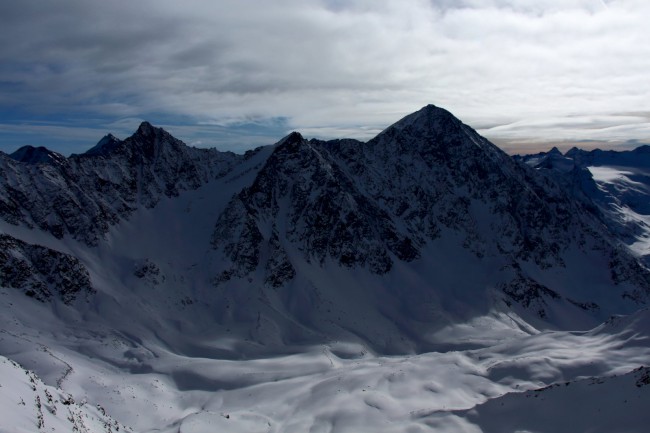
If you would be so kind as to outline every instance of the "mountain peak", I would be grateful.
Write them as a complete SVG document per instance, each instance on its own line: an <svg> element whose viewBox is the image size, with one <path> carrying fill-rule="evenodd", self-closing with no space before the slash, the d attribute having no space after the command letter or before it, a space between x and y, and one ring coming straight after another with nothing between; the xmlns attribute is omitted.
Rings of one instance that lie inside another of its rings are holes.
<svg viewBox="0 0 650 433"><path fill-rule="evenodd" d="M435 105L429 104L419 110L404 117L400 120L383 131L380 135L385 134L394 135L392 134L407 132L411 135L422 137L436 135L443 132L447 134L459 131L462 125L461 121L448 111Z"/></svg>
<svg viewBox="0 0 650 433"><path fill-rule="evenodd" d="M448 111L432 104L428 104L419 110L406 116L396 123L395 125L411 125L418 122L423 122L430 121L434 119L445 120L453 120L460 122L455 116Z"/></svg>
<svg viewBox="0 0 650 433"><path fill-rule="evenodd" d="M566 152L565 156L570 158L574 158L575 156L581 154L581 153L585 153L587 152L574 146L569 150Z"/></svg>
<svg viewBox="0 0 650 433"><path fill-rule="evenodd" d="M113 134L110 133L105 136L93 147L84 153L84 155L89 156L102 155L106 155L110 153L122 143L122 141L115 137Z"/></svg>
<svg viewBox="0 0 650 433"><path fill-rule="evenodd" d="M66 160L64 156L41 146L37 147L25 145L9 155L11 158L17 161L29 164L37 164L41 163L54 164L60 164Z"/></svg>
<svg viewBox="0 0 650 433"><path fill-rule="evenodd" d="M145 136L149 136L154 134L156 129L160 129L159 128L155 128L152 124L147 121L143 121L138 128L135 134L138 135Z"/></svg>
<svg viewBox="0 0 650 433"><path fill-rule="evenodd" d="M503 152L477 133L470 127L464 124L450 112L442 108L430 104L417 111L406 116L383 131L368 143L371 146L379 145L384 147L388 146L388 151L392 153L413 152L441 161L451 158L465 159L472 154L480 160L485 157L485 152L491 154L490 159L510 159ZM477 148L482 150L477 154Z"/></svg>
<svg viewBox="0 0 650 433"><path fill-rule="evenodd" d="M634 149L633 152L637 153L638 154L646 154L650 153L650 145L649 145L645 144L647 145L642 145Z"/></svg>
<svg viewBox="0 0 650 433"><path fill-rule="evenodd" d="M143 121L138 128L134 134L130 137L143 142L155 141L166 142L170 143L178 140L167 131L161 127L157 127L153 125L147 121Z"/></svg>
<svg viewBox="0 0 650 433"><path fill-rule="evenodd" d="M277 148L285 148L288 150L297 150L300 145L306 141L303 136L299 132L294 131L279 141L276 145Z"/></svg>
<svg viewBox="0 0 650 433"><path fill-rule="evenodd" d="M450 115L452 114L448 111L444 109L433 104L427 104L427 105L420 109L421 110L416 111L416 113L427 113L428 115L435 114L443 114Z"/></svg>
<svg viewBox="0 0 650 433"><path fill-rule="evenodd" d="M280 140L279 144L289 144L304 141L304 137L298 132L297 131L293 131L288 135Z"/></svg>

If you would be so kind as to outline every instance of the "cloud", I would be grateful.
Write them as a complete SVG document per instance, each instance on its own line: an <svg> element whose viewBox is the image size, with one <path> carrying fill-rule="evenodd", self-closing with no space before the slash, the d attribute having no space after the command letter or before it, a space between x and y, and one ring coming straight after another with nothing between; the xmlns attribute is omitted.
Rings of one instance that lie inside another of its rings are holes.
<svg viewBox="0 0 650 433"><path fill-rule="evenodd" d="M650 5L641 1L543 0L532 2L509 0L282 0L267 2L256 0L187 1L155 0L96 2L69 0L50 2L24 0L0 4L0 38L11 43L0 44L0 111L12 111L31 116L64 114L68 117L92 115L114 121L124 118L170 119L177 115L183 123L237 125L273 118L286 118L286 128L307 131L317 137L351 133L363 139L429 102L445 107L470 124L516 124L506 138L545 139L580 130L594 133L593 140L611 135L606 121L601 128L567 127L560 119L581 115L599 122L613 113L650 110L650 85L646 77L650 66L650 48L646 40ZM648 133L644 127L623 129L631 134ZM491 132L505 133L506 127Z"/></svg>
<svg viewBox="0 0 650 433"><path fill-rule="evenodd" d="M575 146L583 148L605 148L618 147L627 149L636 147L642 144L639 139L632 139L628 137L650 137L650 121L646 113L621 113L609 115L577 115L561 117L547 116L543 118L521 120L508 124L493 126L479 129L480 133L493 141L509 152L523 153L527 147L531 150L547 150L554 146L564 150Z"/></svg>

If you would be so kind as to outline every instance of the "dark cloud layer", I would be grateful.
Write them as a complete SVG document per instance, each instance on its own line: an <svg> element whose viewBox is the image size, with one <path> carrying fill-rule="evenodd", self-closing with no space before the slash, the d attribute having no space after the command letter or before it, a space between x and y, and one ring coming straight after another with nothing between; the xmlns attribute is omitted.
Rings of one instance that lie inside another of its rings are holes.
<svg viewBox="0 0 650 433"><path fill-rule="evenodd" d="M297 128L313 136L350 135L365 139L403 115L431 102L445 107L469 123L484 127L481 132L498 140L531 143L590 139L611 142L650 138L649 117L638 115L622 117L615 113L650 111L650 47L647 42L650 7L646 1L546 0L527 2L512 0L366 0L190 1L153 0L96 2L65 0L53 2L25 0L0 3L0 125L1 147L20 136L15 127L49 119L58 128L52 137L63 139L74 131L79 121L92 118L93 129L101 130L122 119L148 119L173 125L187 133L186 140L205 145L232 145ZM193 134L189 125L212 125L213 139L205 129ZM45 139L41 124L30 132ZM253 139L241 125L253 125Z"/></svg>

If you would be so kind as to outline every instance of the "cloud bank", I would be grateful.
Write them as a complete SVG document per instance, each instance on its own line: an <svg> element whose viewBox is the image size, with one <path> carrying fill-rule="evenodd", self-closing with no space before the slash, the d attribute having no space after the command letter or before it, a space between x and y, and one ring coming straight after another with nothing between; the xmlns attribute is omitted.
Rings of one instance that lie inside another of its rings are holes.
<svg viewBox="0 0 650 433"><path fill-rule="evenodd" d="M270 2L255 0L186 1L156 0L89 2L85 0L40 1L25 0L0 3L0 124L0 140L2 131L45 119L65 131L86 120L98 130L132 119L146 119L185 131L187 141L203 145L246 146L245 141L277 140L281 134L295 128L310 136L368 138L402 116L430 102L446 108L493 140L504 143L548 143L556 141L593 140L616 143L650 139L650 80L650 46L647 42L650 2L631 0L481 0L281 0ZM201 132L190 131L199 124Z"/></svg>

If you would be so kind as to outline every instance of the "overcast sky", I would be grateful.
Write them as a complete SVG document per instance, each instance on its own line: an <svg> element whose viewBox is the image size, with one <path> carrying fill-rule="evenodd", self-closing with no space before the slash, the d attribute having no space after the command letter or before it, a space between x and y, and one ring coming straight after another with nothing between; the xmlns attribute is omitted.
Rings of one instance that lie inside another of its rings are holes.
<svg viewBox="0 0 650 433"><path fill-rule="evenodd" d="M43 145L66 154L85 151L109 131L125 139L143 119L164 127L188 144L240 151L259 145L273 143L292 130L317 138L348 137L368 139L403 116L431 103L445 108L508 151L545 149L554 144L624 148L650 140L650 0L627 0L173 0L24 0L0 2L0 151L11 152L23 144Z"/></svg>

